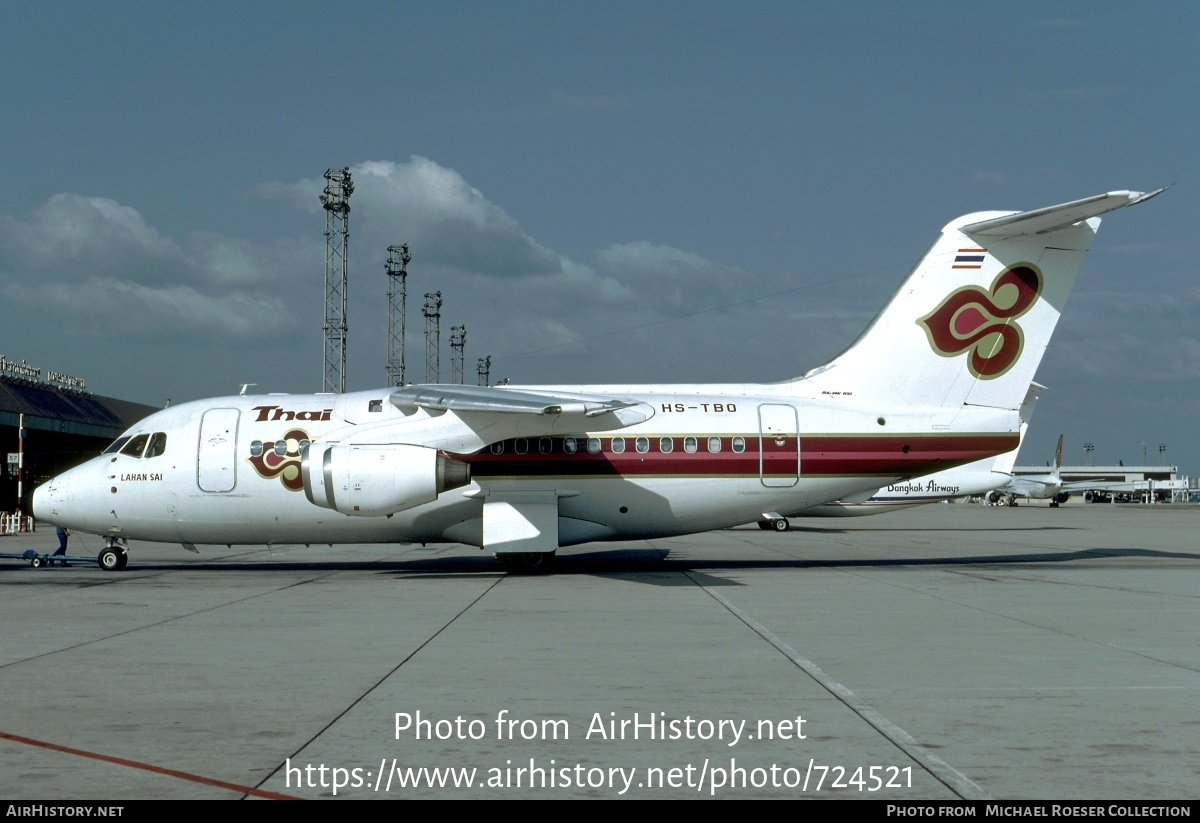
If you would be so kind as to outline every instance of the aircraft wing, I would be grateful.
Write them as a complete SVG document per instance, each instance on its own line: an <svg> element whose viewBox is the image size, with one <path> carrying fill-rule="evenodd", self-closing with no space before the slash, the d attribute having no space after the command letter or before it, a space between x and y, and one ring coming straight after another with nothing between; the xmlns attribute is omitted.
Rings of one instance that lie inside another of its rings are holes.
<svg viewBox="0 0 1200 823"><path fill-rule="evenodd" d="M449 384L432 384L411 386L397 389L390 396L390 402L402 411L419 408L465 412L502 413L544 415L576 414L592 417L636 406L636 402L614 398L589 396L572 393L542 392L509 389L504 387L477 387Z"/></svg>
<svg viewBox="0 0 1200 823"><path fill-rule="evenodd" d="M321 439L327 444L363 445L410 444L457 453L472 453L491 443L512 437L535 437L619 429L642 422L653 416L653 408L638 400L553 389L531 390L503 387L478 387L449 384L426 384L393 389L388 399L405 417L370 425L355 424L329 432Z"/></svg>

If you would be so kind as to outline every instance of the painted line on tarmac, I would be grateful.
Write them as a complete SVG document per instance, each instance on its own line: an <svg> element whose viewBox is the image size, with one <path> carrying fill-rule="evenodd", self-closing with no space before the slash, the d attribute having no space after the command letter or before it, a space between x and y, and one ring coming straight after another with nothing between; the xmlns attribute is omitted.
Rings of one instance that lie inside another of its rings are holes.
<svg viewBox="0 0 1200 823"><path fill-rule="evenodd" d="M984 790L969 778L923 747L908 733L861 700L847 687L832 678L813 662L802 656L793 648L709 586L702 584L689 572L684 572L696 585L720 603L741 621L773 646L852 711L857 714L962 799L983 800L991 799Z"/></svg>
<svg viewBox="0 0 1200 823"><path fill-rule="evenodd" d="M45 749L115 764L198 783L264 799L289 800L297 800L301 798L251 787L133 760L70 747L0 731L0 738Z"/></svg>

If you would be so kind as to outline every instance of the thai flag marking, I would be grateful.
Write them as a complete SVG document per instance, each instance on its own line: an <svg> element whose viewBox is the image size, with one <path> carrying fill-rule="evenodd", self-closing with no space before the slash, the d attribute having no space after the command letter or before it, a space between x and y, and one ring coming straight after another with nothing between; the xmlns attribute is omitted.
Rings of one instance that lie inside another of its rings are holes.
<svg viewBox="0 0 1200 823"><path fill-rule="evenodd" d="M987 250L982 248L962 248L959 249L952 266L953 269L981 269Z"/></svg>

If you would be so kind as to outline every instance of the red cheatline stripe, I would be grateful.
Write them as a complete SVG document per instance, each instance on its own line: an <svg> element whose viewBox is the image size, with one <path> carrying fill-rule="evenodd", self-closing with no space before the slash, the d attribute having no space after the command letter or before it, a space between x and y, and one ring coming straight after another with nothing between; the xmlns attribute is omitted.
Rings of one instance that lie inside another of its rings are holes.
<svg viewBox="0 0 1200 823"><path fill-rule="evenodd" d="M0 738L55 751L103 761L182 779L266 799L287 800L297 800L301 798L228 782L118 757L100 754L25 737L0 731Z"/></svg>

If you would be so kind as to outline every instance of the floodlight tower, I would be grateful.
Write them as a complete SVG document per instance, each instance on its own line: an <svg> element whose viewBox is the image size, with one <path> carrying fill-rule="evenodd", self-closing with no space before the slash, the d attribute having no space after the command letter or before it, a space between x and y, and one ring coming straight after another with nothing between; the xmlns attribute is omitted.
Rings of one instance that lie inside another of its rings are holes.
<svg viewBox="0 0 1200 823"><path fill-rule="evenodd" d="M398 246L389 246L386 267L388 278L388 340L386 371L388 386L403 386L405 379L405 341L407 265L411 260L406 243Z"/></svg>
<svg viewBox="0 0 1200 823"><path fill-rule="evenodd" d="M480 386L490 386L490 374L491 356L477 359L477 384Z"/></svg>
<svg viewBox="0 0 1200 823"><path fill-rule="evenodd" d="M423 308L423 313L425 320L426 364L425 373L425 383L440 383L440 309L442 305L441 292L433 293L425 293L425 302Z"/></svg>
<svg viewBox="0 0 1200 823"><path fill-rule="evenodd" d="M345 392L347 318L348 246L348 215L350 211L348 200L354 189L349 168L327 170L323 176L328 182L320 199L326 211L325 308L324 331L323 392Z"/></svg>
<svg viewBox="0 0 1200 823"><path fill-rule="evenodd" d="M464 384L464 349L467 335L465 325L451 327L450 342L452 353L451 364L452 368L451 383L460 385Z"/></svg>

